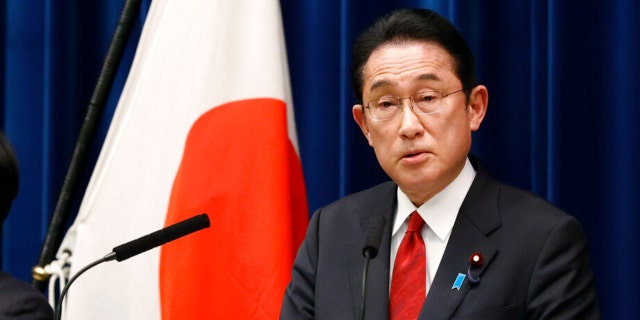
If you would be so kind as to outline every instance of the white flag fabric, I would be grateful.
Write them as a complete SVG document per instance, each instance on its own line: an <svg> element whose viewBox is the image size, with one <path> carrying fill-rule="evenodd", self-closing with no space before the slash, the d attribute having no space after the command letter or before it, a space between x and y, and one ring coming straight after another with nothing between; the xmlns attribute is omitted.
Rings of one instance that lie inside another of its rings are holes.
<svg viewBox="0 0 640 320"><path fill-rule="evenodd" d="M132 67L79 212L60 249L72 251L71 274L108 253L116 246L197 214L208 213L211 227L121 262L109 262L91 269L74 283L67 296L63 319L276 319L298 245L304 236L308 215L302 172L298 153L280 7L278 0L154 0L151 5Z"/></svg>

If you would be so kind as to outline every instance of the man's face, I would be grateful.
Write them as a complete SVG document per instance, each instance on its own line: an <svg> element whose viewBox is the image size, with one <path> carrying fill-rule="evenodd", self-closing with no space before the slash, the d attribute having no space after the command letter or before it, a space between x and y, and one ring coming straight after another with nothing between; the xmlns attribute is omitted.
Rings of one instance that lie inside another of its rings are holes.
<svg viewBox="0 0 640 320"><path fill-rule="evenodd" d="M371 113L360 105L353 106L353 115L371 145L382 168L410 198L414 204L420 205L447 186L459 173L464 165L471 146L471 132L478 129L486 110L488 95L484 86L477 86L471 93L468 106L464 93L456 93L441 99L443 111L431 114L416 114L410 108L409 99L403 99L403 107L394 119L378 121L371 118ZM374 51L364 67L363 84L363 103L385 96L407 97L424 90L434 90L446 94L463 89L460 81L454 71L454 61L448 52L434 43L409 42L397 45L383 45Z"/></svg>

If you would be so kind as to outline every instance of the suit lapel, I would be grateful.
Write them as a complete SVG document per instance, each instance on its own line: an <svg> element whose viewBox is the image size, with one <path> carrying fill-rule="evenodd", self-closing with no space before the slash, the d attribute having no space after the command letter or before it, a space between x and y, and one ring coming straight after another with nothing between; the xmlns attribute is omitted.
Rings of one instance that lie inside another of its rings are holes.
<svg viewBox="0 0 640 320"><path fill-rule="evenodd" d="M460 209L444 254L419 318L433 320L450 319L468 291L473 289L466 277L459 289L452 288L459 272L466 276L469 265L469 256L476 251L484 255L484 265L472 271L475 277L481 277L485 269L490 267L491 261L497 253L497 249L486 236L501 225L498 203L499 183L488 175L483 169L479 168L475 179ZM376 319L387 320L389 311L389 269L391 230L396 199L396 185L389 183L363 211L344 213L356 215L360 225L359 229L354 229L354 236L351 242L345 246L345 252L354 313L354 318L358 318L362 296L362 276L364 265L364 259L361 252L364 221L369 217L375 215L384 216L387 221L378 255L369 265L366 311L366 318L372 320Z"/></svg>
<svg viewBox="0 0 640 320"><path fill-rule="evenodd" d="M470 255L477 251L484 255L484 264L472 271L474 277L481 276L485 269L490 267L491 261L497 252L497 249L492 242L488 240L487 234L499 227L500 223L499 209L497 205L499 186L482 168L478 172L457 216L449 241L419 318L432 320L445 319L450 319L468 291L472 289L472 285L469 281L467 275ZM460 286L453 288L459 273L465 277Z"/></svg>
<svg viewBox="0 0 640 320"><path fill-rule="evenodd" d="M365 259L362 254L362 244L364 228L368 219L373 216L384 216L386 223L378 256L370 261L367 280L367 286L366 319L388 319L388 313L389 301L388 297L389 287L389 266L391 231L396 198L396 185L390 183L388 188L378 194L375 200L360 212L346 213L358 215L359 229L354 231L353 241L345 247L345 253L347 260L353 306L356 313L354 317L359 318L362 295L362 284Z"/></svg>

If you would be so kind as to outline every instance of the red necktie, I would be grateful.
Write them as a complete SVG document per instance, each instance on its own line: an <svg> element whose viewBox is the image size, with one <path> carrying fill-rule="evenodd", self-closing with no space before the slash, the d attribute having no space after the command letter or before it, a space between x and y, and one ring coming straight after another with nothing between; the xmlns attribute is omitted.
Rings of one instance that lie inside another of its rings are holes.
<svg viewBox="0 0 640 320"><path fill-rule="evenodd" d="M401 243L397 253L394 265L390 295L390 320L398 320L417 319L426 297L426 251L424 243L420 233L425 223L416 210L410 216L408 229Z"/></svg>

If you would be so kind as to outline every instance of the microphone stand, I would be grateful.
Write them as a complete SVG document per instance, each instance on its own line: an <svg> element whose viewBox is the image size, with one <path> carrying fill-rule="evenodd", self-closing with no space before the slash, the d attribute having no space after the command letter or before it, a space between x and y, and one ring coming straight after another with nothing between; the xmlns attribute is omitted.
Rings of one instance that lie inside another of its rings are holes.
<svg viewBox="0 0 640 320"><path fill-rule="evenodd" d="M362 253L365 259L362 282L362 301L360 311L360 319L364 320L365 317L366 305L367 278L370 261L377 256L386 222L385 218L382 216L376 216L367 220L363 227L364 231L364 237L363 241L364 243Z"/></svg>
<svg viewBox="0 0 640 320"><path fill-rule="evenodd" d="M74 281L81 275L85 272L94 267L104 262L110 261L116 258L116 252L111 252L105 256L89 264L80 270L72 277L70 279L65 285L61 292L58 300L55 307L55 315L54 320L61 320L62 308L62 303L65 296L69 288Z"/></svg>
<svg viewBox="0 0 640 320"><path fill-rule="evenodd" d="M365 250L364 254L365 256L365 261L363 273L362 286L362 302L360 310L360 319L363 320L365 319L365 310L366 300L367 278L369 265L372 258L369 250Z"/></svg>
<svg viewBox="0 0 640 320"><path fill-rule="evenodd" d="M116 247L109 253L103 257L89 264L77 272L65 285L60 294L60 297L55 307L55 320L60 320L62 311L62 302L71 284L82 274L93 267L101 263L114 260L121 262L129 258L159 246L210 226L210 221L207 214L203 213L174 224L152 233Z"/></svg>

